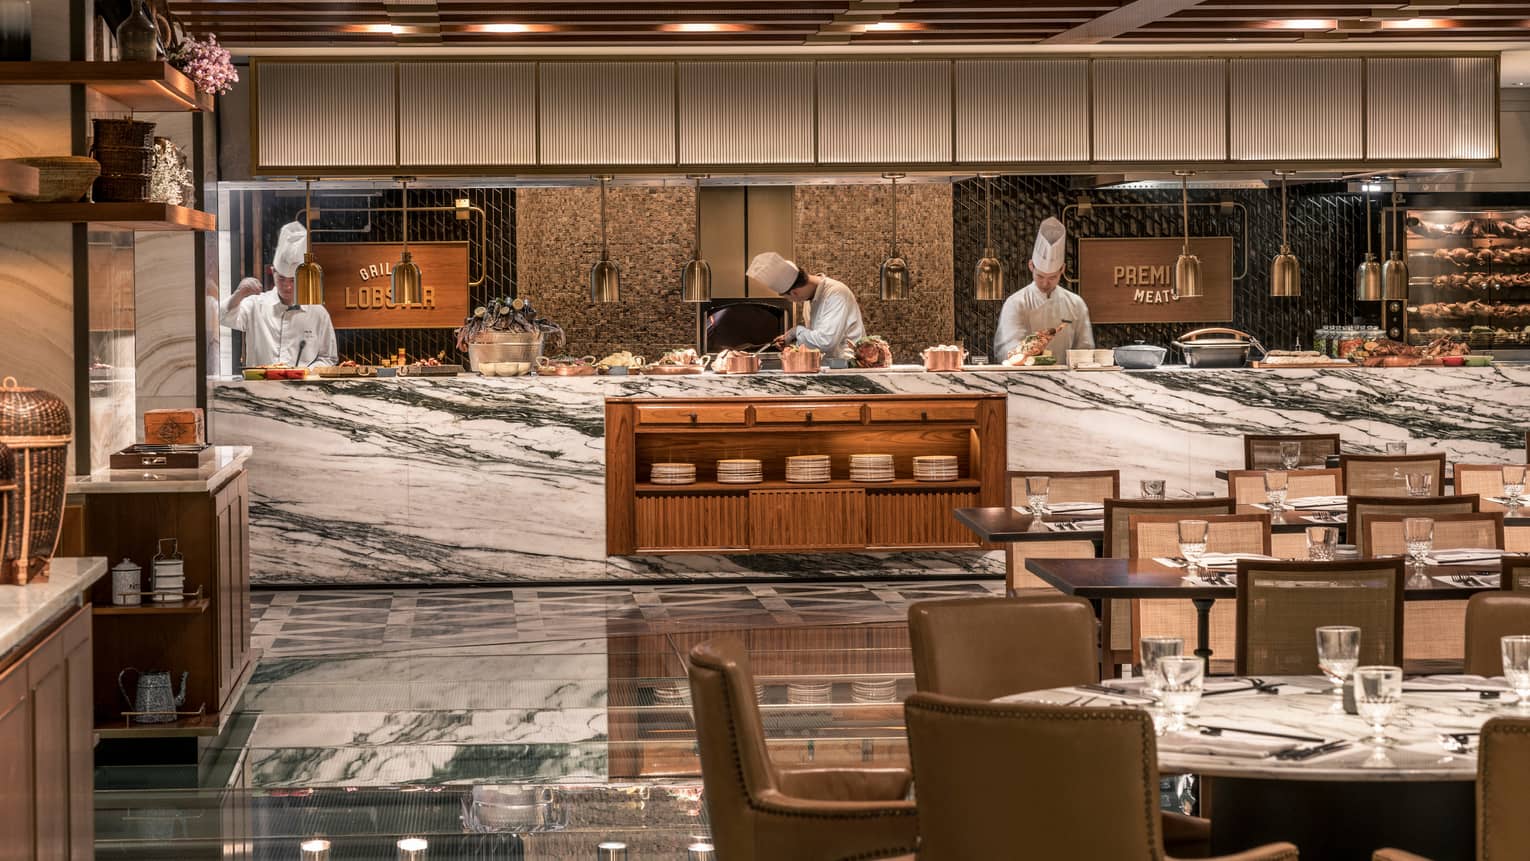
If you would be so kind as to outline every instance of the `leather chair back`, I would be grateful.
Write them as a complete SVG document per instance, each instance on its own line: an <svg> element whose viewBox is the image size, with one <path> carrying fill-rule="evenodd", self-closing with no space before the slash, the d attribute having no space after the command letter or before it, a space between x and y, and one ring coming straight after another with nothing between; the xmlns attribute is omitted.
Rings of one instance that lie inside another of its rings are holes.
<svg viewBox="0 0 1530 861"><path fill-rule="evenodd" d="M1060 595L1036 595L1017 598L982 598L919 602L909 606L908 617L916 686L919 691L983 700L1021 692L1097 682L1099 666L1096 655L1096 618L1087 600Z"/></svg>
<svg viewBox="0 0 1530 861"><path fill-rule="evenodd" d="M1370 556L1406 555L1407 551L1403 521L1414 516L1428 516L1434 521L1433 546L1436 551L1459 549L1502 549L1504 542L1504 525L1502 512L1489 513L1414 515L1385 515L1375 514L1365 518L1366 537L1363 544Z"/></svg>
<svg viewBox="0 0 1530 861"><path fill-rule="evenodd" d="M1343 496L1343 472L1337 469L1302 469L1288 471L1287 486L1287 500L1319 496ZM1265 472L1278 470L1256 469L1229 471L1227 480L1229 492L1238 505L1264 504L1268 501L1264 478Z"/></svg>
<svg viewBox="0 0 1530 861"><path fill-rule="evenodd" d="M1530 593L1505 591L1479 593L1469 600L1466 612L1465 673L1492 677L1502 675L1501 637L1511 635L1530 635Z"/></svg>
<svg viewBox="0 0 1530 861"><path fill-rule="evenodd" d="M1391 455L1341 455L1341 468L1344 472L1346 496L1408 497L1404 476L1409 473L1422 472L1432 476L1432 495L1442 495L1446 460L1445 452Z"/></svg>
<svg viewBox="0 0 1530 861"><path fill-rule="evenodd" d="M1480 498L1475 495L1438 497L1410 497L1362 496L1350 495L1347 500L1348 506L1347 524L1349 537L1357 546L1359 552L1362 557L1373 555L1368 550L1368 529L1366 524L1369 517L1377 515L1394 515L1406 517L1433 517L1446 514L1476 513L1480 511Z"/></svg>
<svg viewBox="0 0 1530 861"><path fill-rule="evenodd" d="M1477 830L1478 857L1484 861L1495 861L1524 858L1530 843L1530 818L1524 814L1530 806L1530 718L1496 718L1487 722L1482 729L1477 786L1478 825Z"/></svg>
<svg viewBox="0 0 1530 861"><path fill-rule="evenodd" d="M1244 435L1245 470L1282 469L1280 450L1282 442L1297 442L1300 446L1299 466L1322 466L1326 464L1328 455L1339 455L1341 442L1339 434L1291 434L1287 435Z"/></svg>
<svg viewBox="0 0 1530 861"><path fill-rule="evenodd" d="M1315 628L1327 625L1353 625L1361 628L1360 665L1400 665L1403 652L1403 604L1406 560L1361 560L1332 562L1270 562L1243 560L1238 564L1236 673L1240 675L1313 675L1318 673Z"/></svg>
<svg viewBox="0 0 1530 861"><path fill-rule="evenodd" d="M751 807L751 799L776 788L775 774L766 747L762 722L754 696L752 675L744 643L727 637L698 644L690 652L689 673L706 802L712 829L713 842L721 858L755 859L755 819Z"/></svg>
<svg viewBox="0 0 1530 861"><path fill-rule="evenodd" d="M1035 476L1045 476L1050 479L1048 499L1049 503L1089 502L1102 503L1104 499L1119 496L1120 470L1078 471L1030 470L1012 471L1007 472L1010 492L1009 505L1022 505L1026 503L1025 478Z"/></svg>

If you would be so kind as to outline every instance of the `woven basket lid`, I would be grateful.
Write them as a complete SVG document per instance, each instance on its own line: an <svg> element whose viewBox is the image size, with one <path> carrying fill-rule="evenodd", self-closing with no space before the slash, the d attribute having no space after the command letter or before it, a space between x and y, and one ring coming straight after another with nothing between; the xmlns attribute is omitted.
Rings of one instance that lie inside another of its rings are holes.
<svg viewBox="0 0 1530 861"><path fill-rule="evenodd" d="M64 401L51 393L32 387L20 386L14 377L6 377L0 383L0 438L37 437L68 437L72 427L69 410Z"/></svg>

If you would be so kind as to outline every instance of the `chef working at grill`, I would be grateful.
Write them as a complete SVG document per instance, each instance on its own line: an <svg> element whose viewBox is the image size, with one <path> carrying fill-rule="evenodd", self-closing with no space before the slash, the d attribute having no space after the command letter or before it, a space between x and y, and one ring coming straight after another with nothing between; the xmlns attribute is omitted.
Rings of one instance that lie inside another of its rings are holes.
<svg viewBox="0 0 1530 861"><path fill-rule="evenodd" d="M1060 327L1047 347L1054 355L1065 356L1068 349L1092 349L1094 345L1087 305L1077 294L1060 285L1065 266L1065 227L1058 219L1049 217L1040 226L1029 265L1034 280L1027 286L1008 297L1001 309L993 346L993 361L1000 362L1029 336Z"/></svg>
<svg viewBox="0 0 1530 861"><path fill-rule="evenodd" d="M854 342L866 336L860 306L853 292L846 285L823 274L810 275L775 252L765 252L753 257L747 272L748 276L792 301L809 303L808 324L796 326L789 332L776 338L774 342L777 347L793 343L817 349L827 358L851 359L854 354Z"/></svg>
<svg viewBox="0 0 1530 861"><path fill-rule="evenodd" d="M306 245L306 230L295 221L283 227L272 259L276 288L264 293L260 280L246 277L223 307L220 316L222 324L245 333L245 362L247 366L280 365L295 367L331 366L337 362L338 352L334 326L326 309L321 305L302 306L295 304L295 275Z"/></svg>

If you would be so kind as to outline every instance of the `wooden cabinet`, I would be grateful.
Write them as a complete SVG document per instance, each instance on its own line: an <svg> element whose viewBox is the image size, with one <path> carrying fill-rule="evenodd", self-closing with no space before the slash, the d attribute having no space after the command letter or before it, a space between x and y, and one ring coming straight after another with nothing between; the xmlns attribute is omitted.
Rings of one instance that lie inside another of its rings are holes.
<svg viewBox="0 0 1530 861"><path fill-rule="evenodd" d="M33 861L37 859L84 861L94 858L92 650L91 612L88 605L73 611L50 633L0 671L0 836L0 861Z"/></svg>
<svg viewBox="0 0 1530 861"><path fill-rule="evenodd" d="M1006 401L1003 395L847 396L699 399L612 398L606 404L607 472L607 553L617 555L693 552L764 553L861 550L976 549L981 546L952 518L952 508L1005 504ZM849 456L859 453L884 453L892 455L896 480L880 484L849 481ZM832 479L826 483L798 484L785 481L785 459L802 454L829 455ZM912 458L923 455L955 456L960 478L944 482L923 482L912 479ZM763 481L751 485L718 482L717 460L756 457L762 462ZM648 481L654 462L695 463L698 481L689 485L654 484Z"/></svg>

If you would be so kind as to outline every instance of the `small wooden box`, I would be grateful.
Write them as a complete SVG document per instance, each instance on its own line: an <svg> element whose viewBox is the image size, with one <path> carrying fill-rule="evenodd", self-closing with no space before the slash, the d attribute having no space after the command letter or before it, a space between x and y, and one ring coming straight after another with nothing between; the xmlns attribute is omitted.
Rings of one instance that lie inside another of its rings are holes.
<svg viewBox="0 0 1530 861"><path fill-rule="evenodd" d="M144 442L154 445L199 445L205 443L205 425L203 409L198 408L187 408L183 409L160 409L144 411Z"/></svg>

